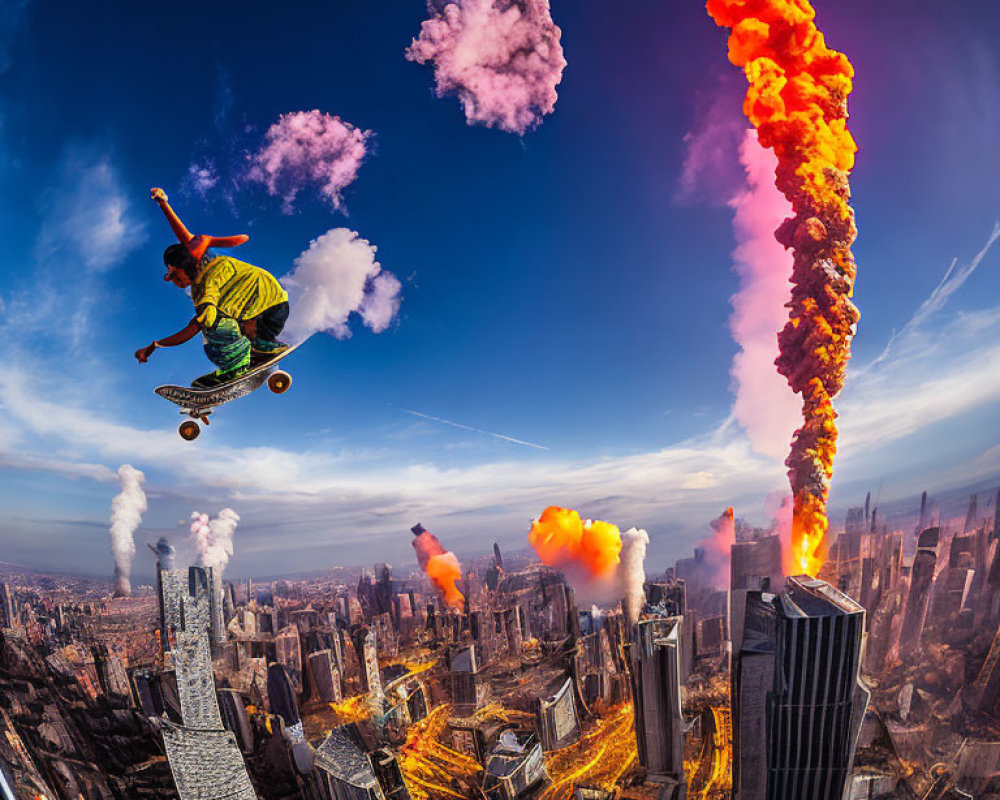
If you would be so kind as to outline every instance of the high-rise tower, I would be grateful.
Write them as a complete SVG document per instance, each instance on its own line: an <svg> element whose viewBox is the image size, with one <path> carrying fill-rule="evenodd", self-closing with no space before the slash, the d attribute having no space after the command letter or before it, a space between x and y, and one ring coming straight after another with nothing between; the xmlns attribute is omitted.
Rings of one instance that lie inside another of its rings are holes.
<svg viewBox="0 0 1000 800"><path fill-rule="evenodd" d="M804 575L788 578L783 593L750 592L747 598L741 650L734 660L734 708L738 711L734 734L734 797L738 800L842 800L850 780L858 736L870 693L859 683L859 665L864 638L865 610L849 597L825 582Z"/></svg>
<svg viewBox="0 0 1000 800"><path fill-rule="evenodd" d="M669 790L663 796L671 799L684 783L683 744L680 687L681 665L681 637L682 617L653 616L640 619L635 629L635 638L630 646L631 654L633 701L636 737L640 764L647 770L647 781L666 784Z"/></svg>

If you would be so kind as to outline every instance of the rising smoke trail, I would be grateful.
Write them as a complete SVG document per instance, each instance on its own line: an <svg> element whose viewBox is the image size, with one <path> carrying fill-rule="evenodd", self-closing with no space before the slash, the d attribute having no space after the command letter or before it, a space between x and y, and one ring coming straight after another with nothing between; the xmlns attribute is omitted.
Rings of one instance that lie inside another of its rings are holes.
<svg viewBox="0 0 1000 800"><path fill-rule="evenodd" d="M118 470L121 492L113 499L110 530L111 550L115 562L114 579L114 597L129 597L131 593L130 577L131 565L135 552L134 532L141 521L142 514L147 510L147 500L143 490L144 474L130 465L124 463Z"/></svg>
<svg viewBox="0 0 1000 800"><path fill-rule="evenodd" d="M650 540L647 531L640 529L632 528L621 534L622 546L618 571L618 578L625 616L633 624L638 621L645 599L645 580L644 561Z"/></svg>
<svg viewBox="0 0 1000 800"><path fill-rule="evenodd" d="M457 610L463 608L465 597L456 585L462 576L460 563L453 552L445 550L437 538L419 523L410 530L415 535L412 544L416 552L421 569L428 575L445 604L449 607Z"/></svg>
<svg viewBox="0 0 1000 800"><path fill-rule="evenodd" d="M747 130L740 148L740 159L746 174L746 188L730 199L729 204L734 211L734 230L737 246L733 253L734 269L739 277L739 290L731 297L732 311L729 322L731 333L740 349L733 359L731 373L735 394L732 414L745 430L755 451L777 459L785 457L800 416L796 398L780 375L770 368L779 354L776 333L786 319L793 258L774 237L774 231L793 210L774 184L773 178L777 164L775 154L759 145L756 130Z"/></svg>
<svg viewBox="0 0 1000 800"><path fill-rule="evenodd" d="M829 49L814 23L815 11L806 0L708 0L707 10L718 25L729 28L729 60L744 69L749 85L743 109L758 131L761 145L773 149L778 159L775 183L792 205L794 214L776 230L776 239L794 254L789 320L779 335L778 370L802 399L803 426L796 432L786 464L793 496L793 554L786 554L786 570L815 574L825 559L826 505L836 449L837 430L832 400L842 388L852 339L859 314L851 299L857 269L850 247L857 236L848 180L857 147L847 128L847 98L852 89L853 67L843 54Z"/></svg>
<svg viewBox="0 0 1000 800"><path fill-rule="evenodd" d="M215 519L210 519L209 515L196 511L191 514L190 531L194 539L200 565L212 568L217 580L221 580L222 573L234 551L233 539L240 517L231 508L223 508Z"/></svg>

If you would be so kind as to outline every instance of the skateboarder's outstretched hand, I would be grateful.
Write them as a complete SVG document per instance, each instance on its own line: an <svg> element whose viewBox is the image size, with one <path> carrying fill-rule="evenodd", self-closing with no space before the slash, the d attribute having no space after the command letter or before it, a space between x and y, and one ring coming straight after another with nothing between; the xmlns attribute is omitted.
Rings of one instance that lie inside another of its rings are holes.
<svg viewBox="0 0 1000 800"><path fill-rule="evenodd" d="M134 356L140 364L146 363L157 347L155 342L135 351Z"/></svg>

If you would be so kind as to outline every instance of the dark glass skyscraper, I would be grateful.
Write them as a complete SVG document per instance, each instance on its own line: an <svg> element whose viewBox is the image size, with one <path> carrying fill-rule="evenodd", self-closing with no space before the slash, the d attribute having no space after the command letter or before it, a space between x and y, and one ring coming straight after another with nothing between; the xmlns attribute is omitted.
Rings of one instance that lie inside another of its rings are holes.
<svg viewBox="0 0 1000 800"><path fill-rule="evenodd" d="M734 730L734 797L741 800L842 800L849 784L858 736L870 693L859 683L859 662L864 636L865 611L860 605L828 583L805 576L789 577L783 593L748 592L741 650L735 659L734 696L737 724Z"/></svg>
<svg viewBox="0 0 1000 800"><path fill-rule="evenodd" d="M681 635L682 617L652 616L640 619L635 629L635 639L631 645L633 704L639 761L647 772L647 780L667 784L674 792L684 784L683 745L680 688L681 666Z"/></svg>

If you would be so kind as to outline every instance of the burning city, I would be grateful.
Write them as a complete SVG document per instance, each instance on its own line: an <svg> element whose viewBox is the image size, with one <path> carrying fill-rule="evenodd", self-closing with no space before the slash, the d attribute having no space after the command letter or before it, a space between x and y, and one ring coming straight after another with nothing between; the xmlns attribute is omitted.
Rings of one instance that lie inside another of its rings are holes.
<svg viewBox="0 0 1000 800"><path fill-rule="evenodd" d="M693 554L658 574L645 566L648 535L550 506L529 527L526 548L458 557L419 522L409 534L418 567L333 568L326 577L264 581L230 578L218 551L231 553L236 514L192 515L190 538L199 549L196 565L182 566L166 538L153 549L155 584L123 588L120 568L113 583L4 568L0 594L1 773L7 798L339 798L571 800L792 797L885 798L1000 798L1000 491L973 493L963 518L952 494L938 502L925 492L909 516L881 513L870 501L848 511L815 575L785 571L793 531L778 518L769 529L752 527L726 508Z"/></svg>

